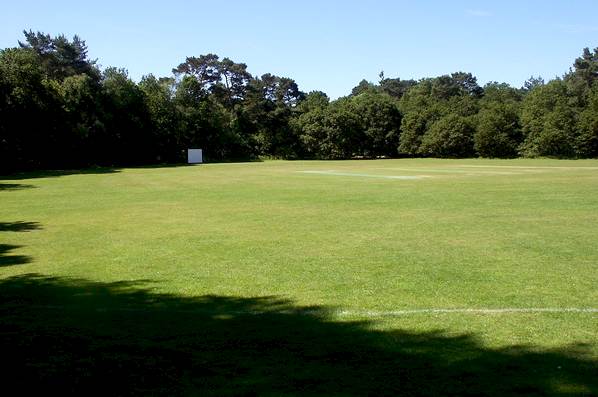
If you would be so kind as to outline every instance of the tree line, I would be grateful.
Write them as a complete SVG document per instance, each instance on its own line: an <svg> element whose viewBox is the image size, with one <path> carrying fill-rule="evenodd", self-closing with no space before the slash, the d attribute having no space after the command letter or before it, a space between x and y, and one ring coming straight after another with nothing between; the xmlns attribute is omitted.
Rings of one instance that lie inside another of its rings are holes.
<svg viewBox="0 0 598 397"><path fill-rule="evenodd" d="M124 69L111 67L101 70L94 60L89 59L85 42L78 37L53 36L38 32L24 31L25 40L16 47L0 50L0 173L31 169L137 165L184 162L185 148L200 147L209 161L254 159L260 157L333 159L391 157L485 157L498 158L547 156L561 158L598 158L598 47L591 52L587 47L564 75L546 82L541 77L532 77L519 89L504 83L491 82L481 87L471 73L460 72L416 81L385 77L383 71L377 83L363 80L346 96L333 101L322 91L303 93L293 79L269 74L254 76L247 71L247 65L211 54L187 58L166 77L144 76L138 83L132 80Z"/></svg>

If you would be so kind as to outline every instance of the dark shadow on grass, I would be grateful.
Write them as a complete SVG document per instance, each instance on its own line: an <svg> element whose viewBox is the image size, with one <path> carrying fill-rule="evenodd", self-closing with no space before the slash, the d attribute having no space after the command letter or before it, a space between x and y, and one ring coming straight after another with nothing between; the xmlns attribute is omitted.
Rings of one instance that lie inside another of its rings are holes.
<svg viewBox="0 0 598 397"><path fill-rule="evenodd" d="M0 222L0 232L25 232L30 231L37 230L41 229L41 225L37 222L17 221L15 222Z"/></svg>
<svg viewBox="0 0 598 397"><path fill-rule="evenodd" d="M5 183L0 183L0 191L9 191L26 189L35 187L34 185L26 184Z"/></svg>
<svg viewBox="0 0 598 397"><path fill-rule="evenodd" d="M27 256L21 255L15 255L7 254L16 249L22 246L5 244L0 244L0 268L3 267L23 264L31 262L31 258Z"/></svg>
<svg viewBox="0 0 598 397"><path fill-rule="evenodd" d="M343 322L332 320L324 307L301 307L275 297L247 298L217 296L189 297L154 293L140 282L93 283L89 281L26 275L0 280L0 346L4 363L3 390L16 390L25 395L37 389L49 394L104 395L320 395L324 396L347 395L477 396L590 395L598 391L597 362L584 355L585 346L569 346L560 350L535 350L530 348L490 349L482 346L473 335L447 335L441 331L422 333L371 330L367 322Z"/></svg>
<svg viewBox="0 0 598 397"><path fill-rule="evenodd" d="M0 175L0 180L19 180L56 177L72 175L87 174L103 174L118 173L124 168L149 169L188 167L196 166L199 164L175 163L161 163L159 164L136 165L113 167L95 167L82 169L62 170L42 170L18 172L5 175ZM216 160L212 161L208 159L204 164L225 163L243 163L262 162L262 159ZM5 184L0 184L0 190L16 190L20 186L35 187L31 185Z"/></svg>
<svg viewBox="0 0 598 397"><path fill-rule="evenodd" d="M129 165L106 167L94 167L79 169L57 170L39 170L16 172L4 175L0 174L0 180L19 180L56 177L72 175L87 174L104 174L117 173L126 168L152 169L167 168L171 168L197 166L197 164L177 163L157 163L159 164L135 165ZM264 160L257 158L235 159L226 159L213 160L206 157L204 160L204 164L223 163L242 163L261 162ZM12 187L16 189L19 185L18 184L0 184L0 190L8 190ZM31 185L20 185L20 186L35 187ZM4 185L6 189L1 188Z"/></svg>
<svg viewBox="0 0 598 397"><path fill-rule="evenodd" d="M238 160L206 160L200 164L176 163L153 164L147 165L141 165L128 167L126 168L147 169L171 168L186 167L195 167L200 166L204 164L219 164L256 163L260 163L264 161L261 159L242 159Z"/></svg>
<svg viewBox="0 0 598 397"><path fill-rule="evenodd" d="M91 168L68 170L42 170L21 172L5 175L0 175L0 180L22 180L27 179L48 178L84 174L108 174L120 172L120 169L111 167L94 167L96 168Z"/></svg>
<svg viewBox="0 0 598 397"><path fill-rule="evenodd" d="M196 164L178 163L159 163L159 164L137 165L131 166L126 168L141 169L150 169L169 168L174 168L190 166L194 166Z"/></svg>
<svg viewBox="0 0 598 397"><path fill-rule="evenodd" d="M216 163L220 164L239 163L260 163L264 162L265 159L257 157L253 158L248 158L226 159L207 159L206 163L212 164Z"/></svg>

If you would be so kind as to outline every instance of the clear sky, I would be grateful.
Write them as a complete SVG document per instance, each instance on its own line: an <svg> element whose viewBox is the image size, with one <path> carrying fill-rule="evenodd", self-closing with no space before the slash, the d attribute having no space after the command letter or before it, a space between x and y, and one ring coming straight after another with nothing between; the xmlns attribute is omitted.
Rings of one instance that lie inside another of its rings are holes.
<svg viewBox="0 0 598 397"><path fill-rule="evenodd" d="M38 30L52 34L78 35L88 43L90 57L98 59L99 65L125 67L135 80L148 73L165 76L188 56L212 53L248 64L248 71L257 76L267 72L295 79L303 91L322 90L334 98L347 94L362 78L377 82L379 71L384 70L386 76L417 79L460 71L472 72L482 84L494 80L520 86L532 74L549 79L565 73L584 47L598 48L598 0L492 1L339 1L283 0L245 1L239 0L217 1L147 1L107 0L91 2L58 0L50 1L3 1L0 8L0 48L13 47L22 39L22 29Z"/></svg>

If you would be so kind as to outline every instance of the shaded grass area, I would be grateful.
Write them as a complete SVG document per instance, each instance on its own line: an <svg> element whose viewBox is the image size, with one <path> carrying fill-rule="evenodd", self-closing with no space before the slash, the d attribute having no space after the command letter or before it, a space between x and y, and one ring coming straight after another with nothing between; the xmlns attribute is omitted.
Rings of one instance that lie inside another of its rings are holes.
<svg viewBox="0 0 598 397"><path fill-rule="evenodd" d="M92 168L70 169L17 171L4 175L0 174L0 180L8 180L12 181L29 179L31 180L47 178L52 178L76 175L93 175L112 174L121 172L124 169L121 167L90 167ZM197 164L177 163L160 163L162 164L140 165L127 167L126 169L163 169L189 167L197 167ZM0 183L0 191L5 190L15 190L35 187L35 185L8 183ZM260 159L255 159L251 160L233 160L217 163L218 164L230 164L259 163L264 161Z"/></svg>
<svg viewBox="0 0 598 397"><path fill-rule="evenodd" d="M70 394L143 395L425 395L545 396L592 395L598 392L598 361L584 356L585 346L575 345L549 350L520 346L498 349L486 348L471 334L449 335L441 329L418 333L399 330L373 330L366 321L341 322L332 320L324 306L299 306L287 299L272 297L247 298L220 296L189 297L151 292L151 281L101 283L84 280L28 274L0 280L0 345L5 363L3 388L14 386L26 393L33 389Z"/></svg>
<svg viewBox="0 0 598 397"><path fill-rule="evenodd" d="M16 255L11 252L23 247L20 245L4 244L0 243L0 267L10 266L23 264L31 262L32 258L24 255ZM0 232L25 232L34 230L38 230L42 227L38 222L18 221L13 222L0 222Z"/></svg>
<svg viewBox="0 0 598 397"><path fill-rule="evenodd" d="M0 267L24 264L30 262L31 262L31 257L24 255L17 255L11 254L12 251L22 247L23 246L8 244L0 244Z"/></svg>
<svg viewBox="0 0 598 397"><path fill-rule="evenodd" d="M8 231L15 232L22 232L26 231L39 230L41 227L38 222L18 221L14 222L0 222L0 232L4 232Z"/></svg>
<svg viewBox="0 0 598 397"><path fill-rule="evenodd" d="M82 175L105 174L115 173L119 172L119 169L110 167L97 167L95 168L74 169L66 170L41 170L17 172L5 175L0 175L0 179L5 180L22 180L27 179L50 178L73 175ZM20 188L25 187L30 187L30 185L9 184Z"/></svg>
<svg viewBox="0 0 598 397"><path fill-rule="evenodd" d="M5 183L0 183L0 191L7 191L25 189L32 188L36 187L33 185L25 184Z"/></svg>

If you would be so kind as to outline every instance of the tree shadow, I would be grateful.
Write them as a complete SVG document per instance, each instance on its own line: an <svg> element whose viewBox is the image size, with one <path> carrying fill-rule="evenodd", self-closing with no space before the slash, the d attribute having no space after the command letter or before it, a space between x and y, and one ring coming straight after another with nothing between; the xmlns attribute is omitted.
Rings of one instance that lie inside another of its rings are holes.
<svg viewBox="0 0 598 397"><path fill-rule="evenodd" d="M0 222L0 232L25 232L30 231L37 230L41 229L41 225L37 222L17 221L15 222Z"/></svg>
<svg viewBox="0 0 598 397"><path fill-rule="evenodd" d="M169 163L153 164L132 166L126 168L145 169L153 169L168 168L191 167L200 166L203 164L227 164L260 163L265 161L262 159L256 158L254 159L237 159L215 160L207 160L202 163L195 164L183 163Z"/></svg>
<svg viewBox="0 0 598 397"><path fill-rule="evenodd" d="M176 163L157 163L159 164L134 165L123 167L95 167L82 169L64 170L41 170L17 172L0 176L0 180L19 180L43 178L49 178L72 175L87 174L104 174L119 173L123 168L142 169L155 169L168 168L191 167L198 164ZM258 158L253 159L233 159L213 161L205 161L204 164L227 163L238 163L263 162L263 160ZM0 190L16 190L21 188L36 187L32 185L14 184L0 184Z"/></svg>
<svg viewBox="0 0 598 397"><path fill-rule="evenodd" d="M303 307L275 297L246 298L219 296L187 297L151 292L149 281L101 283L31 274L0 280L0 345L5 363L3 389L8 390L15 386L24 394L39 388L48 393L127 395L360 395L460 396L469 395L503 396L510 395L590 395L598 391L597 362L585 355L587 345L569 346L560 350L540 350L522 346L505 349L492 349L482 346L473 335L449 335L440 330L434 332L376 331L366 322L334 321L325 307Z"/></svg>
<svg viewBox="0 0 598 397"><path fill-rule="evenodd" d="M19 255L6 255L12 251L23 246L4 244L0 244L0 268L3 267L23 264L31 262L31 258L29 256Z"/></svg>
<svg viewBox="0 0 598 397"><path fill-rule="evenodd" d="M19 245L0 244L0 268L3 267L23 264L31 262L31 258L29 256L8 254L13 250L23 247ZM41 229L41 225L37 222L17 221L15 222L0 222L0 232L26 232Z"/></svg>
<svg viewBox="0 0 598 397"><path fill-rule="evenodd" d="M4 183L0 183L0 191L8 191L26 189L31 188L35 188L35 186L34 185L26 184Z"/></svg>
<svg viewBox="0 0 598 397"><path fill-rule="evenodd" d="M96 167L92 168L67 170L42 170L18 172L6 175L0 175L0 180L22 180L26 179L49 178L72 175L87 174L108 174L120 172L120 169L111 167Z"/></svg>

